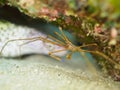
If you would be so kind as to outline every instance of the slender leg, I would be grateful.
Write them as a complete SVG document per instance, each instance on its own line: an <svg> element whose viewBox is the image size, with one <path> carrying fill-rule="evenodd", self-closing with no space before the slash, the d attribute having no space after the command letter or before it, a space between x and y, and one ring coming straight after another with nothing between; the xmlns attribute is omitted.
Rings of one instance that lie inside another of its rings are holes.
<svg viewBox="0 0 120 90"><path fill-rule="evenodd" d="M24 43L20 45L19 46L19 57L21 60L21 48L22 46L30 43L36 41L38 41L38 39L34 40L32 40Z"/></svg>
<svg viewBox="0 0 120 90"><path fill-rule="evenodd" d="M57 43L47 39L47 41L45 38L41 37L33 37L35 38L30 38L18 39L9 40L5 43L0 51L0 54L2 54L2 52L8 43L15 41L19 41L22 40L20 41L24 40L22 41L27 40L33 40L28 42L29 44L30 42L38 40L45 41L48 43L54 44L59 46L63 46Z"/></svg>
<svg viewBox="0 0 120 90"><path fill-rule="evenodd" d="M0 55L8 43L15 41L22 40L34 40L36 38L32 38L28 39L29 38L25 39L15 39L7 41L4 45L0 51Z"/></svg>
<svg viewBox="0 0 120 90"><path fill-rule="evenodd" d="M61 33L65 40L65 41L69 41L67 37L65 35L62 29L62 27L59 27L59 29Z"/></svg>
<svg viewBox="0 0 120 90"><path fill-rule="evenodd" d="M48 37L44 38L42 38L42 40L45 44L45 42L49 43L60 46L63 46L61 43L55 42L51 40L48 40ZM40 38L40 40L41 40L41 39Z"/></svg>
<svg viewBox="0 0 120 90"><path fill-rule="evenodd" d="M104 54L98 51L94 51L84 50L81 49L78 51L82 52L80 51L85 52L87 52L99 55L106 59L107 60L111 63L115 65L118 65L115 67L120 68L120 65L119 64L115 62L110 58Z"/></svg>
<svg viewBox="0 0 120 90"><path fill-rule="evenodd" d="M67 40L62 36L62 35L57 32L55 32L55 34L65 41Z"/></svg>
<svg viewBox="0 0 120 90"><path fill-rule="evenodd" d="M61 58L57 56L50 54L49 56L55 59L56 60L61 61Z"/></svg>
<svg viewBox="0 0 120 90"><path fill-rule="evenodd" d="M90 61L89 60L87 56L86 57L85 52L81 52L80 54L81 54L85 61L89 69L93 72L96 77L97 75L97 71Z"/></svg>
<svg viewBox="0 0 120 90"><path fill-rule="evenodd" d="M61 44L61 45L65 45L65 43L49 35L48 36L48 37L57 42Z"/></svg>
<svg viewBox="0 0 120 90"><path fill-rule="evenodd" d="M59 50L53 51L48 53L48 55L55 59L60 61L62 59L59 57L51 54L55 53L67 50L68 49L61 49L63 50Z"/></svg>
<svg viewBox="0 0 120 90"><path fill-rule="evenodd" d="M94 44L90 44L79 46L80 48L90 46L97 46L97 44L93 43Z"/></svg>
<svg viewBox="0 0 120 90"><path fill-rule="evenodd" d="M63 32L61 27L59 27L59 29L61 33L60 35L58 32L55 32L55 34L65 41L69 41L67 37L65 36L64 32Z"/></svg>
<svg viewBox="0 0 120 90"><path fill-rule="evenodd" d="M59 52L67 50L65 47L64 49L53 51L49 52L48 54L56 53Z"/></svg>
<svg viewBox="0 0 120 90"><path fill-rule="evenodd" d="M38 41L38 39L34 40L32 40L24 43L18 46L20 46L20 47L24 45L28 44L32 42Z"/></svg>

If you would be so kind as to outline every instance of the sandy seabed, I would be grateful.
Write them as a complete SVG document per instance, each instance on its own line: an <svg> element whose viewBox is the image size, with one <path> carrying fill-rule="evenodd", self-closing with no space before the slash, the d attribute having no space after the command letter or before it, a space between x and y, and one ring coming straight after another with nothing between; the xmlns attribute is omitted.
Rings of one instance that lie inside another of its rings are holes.
<svg viewBox="0 0 120 90"><path fill-rule="evenodd" d="M109 79L104 78L98 74L97 78L92 71L92 73L90 73L88 68L85 67L87 66L81 64L81 66L80 66L80 62L73 62L72 60L70 61L62 62L56 61L52 59L49 57L41 55L34 55L36 56L31 56L23 60L13 59L7 59L1 58L0 61L0 90L120 90L120 84L119 82L115 82ZM79 63L79 65L76 64ZM81 67L79 68L78 68L79 66Z"/></svg>

